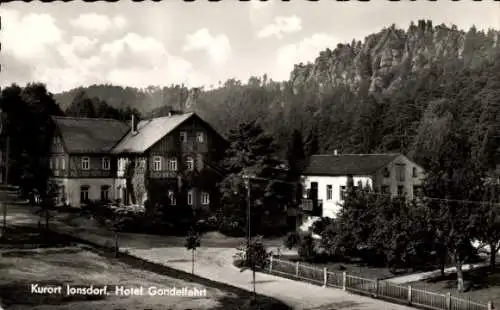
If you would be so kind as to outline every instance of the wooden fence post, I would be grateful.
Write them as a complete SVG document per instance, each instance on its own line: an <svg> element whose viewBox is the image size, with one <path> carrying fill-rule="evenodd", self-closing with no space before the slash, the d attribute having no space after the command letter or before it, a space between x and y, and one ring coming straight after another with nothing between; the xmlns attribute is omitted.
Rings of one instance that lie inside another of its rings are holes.
<svg viewBox="0 0 500 310"><path fill-rule="evenodd" d="M407 300L410 305L412 301L412 286L410 285L408 285L408 289Z"/></svg>
<svg viewBox="0 0 500 310"><path fill-rule="evenodd" d="M379 278L375 279L375 297L378 297L379 291L379 279L377 279Z"/></svg>
<svg viewBox="0 0 500 310"><path fill-rule="evenodd" d="M323 270L324 279L323 280L323 287L327 287L328 272L326 266Z"/></svg>
<svg viewBox="0 0 500 310"><path fill-rule="evenodd" d="M488 301L487 306L487 310L492 310L493 309L493 305L491 301Z"/></svg>
<svg viewBox="0 0 500 310"><path fill-rule="evenodd" d="M342 289L345 291L347 287L347 273L344 271L342 274Z"/></svg>
<svg viewBox="0 0 500 310"><path fill-rule="evenodd" d="M446 299L445 301L446 305L446 309L449 310L451 309L451 294L449 291L446 295Z"/></svg>
<svg viewBox="0 0 500 310"><path fill-rule="evenodd" d="M295 276L298 277L299 275L299 263L297 260L296 265L296 269Z"/></svg>
<svg viewBox="0 0 500 310"><path fill-rule="evenodd" d="M270 259L269 272L272 272L273 261L273 257L271 254Z"/></svg>

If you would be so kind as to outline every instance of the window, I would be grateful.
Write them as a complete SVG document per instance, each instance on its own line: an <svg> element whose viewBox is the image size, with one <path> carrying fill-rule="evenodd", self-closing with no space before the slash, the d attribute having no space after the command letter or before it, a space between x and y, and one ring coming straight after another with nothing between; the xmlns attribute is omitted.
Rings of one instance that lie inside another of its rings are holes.
<svg viewBox="0 0 500 310"><path fill-rule="evenodd" d="M404 186L400 185L397 187L397 195L399 196L403 196L404 194Z"/></svg>
<svg viewBox="0 0 500 310"><path fill-rule="evenodd" d="M146 165L146 160L144 159L140 159L139 162L139 168L141 169L145 169Z"/></svg>
<svg viewBox="0 0 500 310"><path fill-rule="evenodd" d="M106 157L102 159L102 169L105 170L110 170L110 159Z"/></svg>
<svg viewBox="0 0 500 310"><path fill-rule="evenodd" d="M201 204L206 205L208 205L210 203L209 198L209 194L205 192L202 192L201 195Z"/></svg>
<svg viewBox="0 0 500 310"><path fill-rule="evenodd" d="M405 179L405 166L401 164L397 164L396 167L396 175L397 181L403 182Z"/></svg>
<svg viewBox="0 0 500 310"><path fill-rule="evenodd" d="M383 177L385 178L389 178L390 176L390 170L388 168L384 168L383 173Z"/></svg>
<svg viewBox="0 0 500 310"><path fill-rule="evenodd" d="M161 157L159 156L155 156L153 159L153 170L156 171L160 171L161 169Z"/></svg>
<svg viewBox="0 0 500 310"><path fill-rule="evenodd" d="M89 198L89 186L82 186L80 189L80 203L84 203L88 202Z"/></svg>
<svg viewBox="0 0 500 310"><path fill-rule="evenodd" d="M66 168L65 162L65 158L63 157L61 157L61 170L65 170Z"/></svg>
<svg viewBox="0 0 500 310"><path fill-rule="evenodd" d="M189 155L186 159L186 166L187 170L191 171L194 170L194 159L190 156Z"/></svg>
<svg viewBox="0 0 500 310"><path fill-rule="evenodd" d="M332 185L326 185L326 200L332 200L332 195L333 190Z"/></svg>
<svg viewBox="0 0 500 310"><path fill-rule="evenodd" d="M81 166L82 170L89 170L90 168L90 158L88 157L83 157L81 160Z"/></svg>
<svg viewBox="0 0 500 310"><path fill-rule="evenodd" d="M199 143L203 143L204 141L204 133L202 132L197 132L197 140Z"/></svg>
<svg viewBox="0 0 500 310"><path fill-rule="evenodd" d="M169 192L168 190L168 196L170 204L171 205L176 205L176 200L174 192L170 190Z"/></svg>
<svg viewBox="0 0 500 310"><path fill-rule="evenodd" d="M193 192L191 191L190 190L187 194L187 204L191 206L192 204L193 206Z"/></svg>
<svg viewBox="0 0 500 310"><path fill-rule="evenodd" d="M186 143L187 141L187 133L185 131L181 131L180 134L180 140L182 143Z"/></svg>
<svg viewBox="0 0 500 310"><path fill-rule="evenodd" d="M53 158L50 158L49 161L49 166L51 170L55 168L54 167Z"/></svg>
<svg viewBox="0 0 500 310"><path fill-rule="evenodd" d="M104 186L101 186L101 201L108 201L109 199L109 190L110 186L106 185L102 185Z"/></svg>
<svg viewBox="0 0 500 310"><path fill-rule="evenodd" d="M413 167L412 170L412 174L413 178L416 178L418 174L417 172L417 168L415 167Z"/></svg>
<svg viewBox="0 0 500 310"><path fill-rule="evenodd" d="M171 171L177 171L177 159L170 159L168 163L168 170Z"/></svg>
<svg viewBox="0 0 500 310"><path fill-rule="evenodd" d="M58 170L59 168L59 157L55 157L54 159L55 165L55 170Z"/></svg>
<svg viewBox="0 0 500 310"><path fill-rule="evenodd" d="M345 200L346 196L346 186L340 186L340 196L341 200Z"/></svg>

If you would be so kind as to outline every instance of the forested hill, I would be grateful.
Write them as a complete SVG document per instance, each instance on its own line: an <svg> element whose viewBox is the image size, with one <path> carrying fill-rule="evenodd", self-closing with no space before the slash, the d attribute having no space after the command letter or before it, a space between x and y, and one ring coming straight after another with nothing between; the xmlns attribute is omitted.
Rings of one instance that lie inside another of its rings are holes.
<svg viewBox="0 0 500 310"><path fill-rule="evenodd" d="M439 119L446 116L446 109L454 109L452 115L459 114L465 124L473 124L499 112L495 105L500 97L500 84L493 82L499 79L500 58L498 44L499 32L495 30L482 32L475 29L461 30L443 25L435 26L429 21L419 21L405 30L391 26L366 37L364 41L355 41L325 50L310 64L299 64L291 69L290 81L278 82L270 80L265 76L252 78L245 82L229 80L212 90L188 89L180 86L140 89L107 85L98 85L72 90L55 96L63 109L68 107L78 93L85 91L89 97L96 97L116 108L132 107L138 110L143 116L160 115L166 111L166 105L194 110L222 131L227 131L241 122L256 119L280 141L286 141L294 129L299 129L305 138L314 134L318 136L320 152L329 152L335 149L344 152L412 151L419 131L427 118ZM479 130L477 126L469 126L466 130Z"/></svg>

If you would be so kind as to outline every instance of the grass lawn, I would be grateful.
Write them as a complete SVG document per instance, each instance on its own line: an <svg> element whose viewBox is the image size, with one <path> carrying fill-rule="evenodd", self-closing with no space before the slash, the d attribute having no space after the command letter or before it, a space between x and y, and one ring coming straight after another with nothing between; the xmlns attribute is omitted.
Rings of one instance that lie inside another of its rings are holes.
<svg viewBox="0 0 500 310"><path fill-rule="evenodd" d="M41 239L32 231L23 234L20 230L15 234L11 231L8 239L2 239L0 250L0 300L5 309L42 309L46 310L75 309L101 309L105 310L124 309L226 309L288 309L284 305L269 298L259 297L255 305L249 306L250 293L239 293L159 274L134 267L114 258L107 254L97 252L88 247L80 245L52 245L48 244L43 248L18 248L23 242L27 244L34 244ZM163 288L196 288L200 290L206 289L206 296L193 297L171 296L152 296L147 293L147 289L152 286ZM109 295L103 296L65 296L65 288L67 284L76 286L81 285L108 286ZM31 292L31 284L50 285L59 285L63 287L62 294L36 294ZM145 293L141 296L115 296L115 285L130 287L143 287Z"/></svg>
<svg viewBox="0 0 500 310"><path fill-rule="evenodd" d="M486 303L491 300L496 307L500 306L500 270L498 269L493 273L486 267L464 272L464 282L466 291L462 293L458 293L457 289L457 279L456 274L451 274L441 277L415 282L410 284L416 288L420 288L434 292L445 294L449 292L454 296L479 302Z"/></svg>
<svg viewBox="0 0 500 310"><path fill-rule="evenodd" d="M298 255L294 254L286 255L280 255L279 259L284 260L292 261L294 262L299 261L303 264L309 266L315 267L321 269L326 267L329 271L334 272L347 272L348 274L362 277L372 279L385 279L408 274L414 273L417 271L407 270L401 270L400 268L396 274L392 273L387 267L377 267L369 266L360 261L357 261L354 259L349 262L337 262L315 263L303 262Z"/></svg>

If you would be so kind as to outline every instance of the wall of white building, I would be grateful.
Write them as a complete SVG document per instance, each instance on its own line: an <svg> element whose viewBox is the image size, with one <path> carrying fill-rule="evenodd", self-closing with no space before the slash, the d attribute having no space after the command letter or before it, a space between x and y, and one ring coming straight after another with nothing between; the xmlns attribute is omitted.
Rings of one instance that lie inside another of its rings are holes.
<svg viewBox="0 0 500 310"><path fill-rule="evenodd" d="M54 180L58 185L63 186L64 193L62 193L66 199L67 203L71 206L76 207L80 207L81 187L84 186L88 186L88 198L91 200L101 200L101 186L109 186L109 199L112 200L120 197L118 187L124 185L125 181L121 179L107 178L59 178Z"/></svg>
<svg viewBox="0 0 500 310"><path fill-rule="evenodd" d="M306 189L309 189L311 186L311 182L318 182L318 199L323 201L323 210L322 217L335 218L338 212L341 208L343 201L341 197L341 186L347 186L347 176L305 176L304 179L304 184ZM371 176L353 176L354 186L358 186L358 183L361 182L362 186L368 185L373 188L373 182ZM327 185L332 185L332 199L327 199Z"/></svg>

